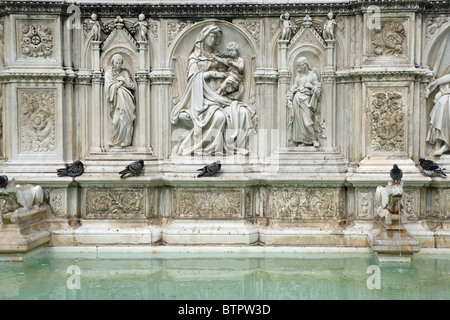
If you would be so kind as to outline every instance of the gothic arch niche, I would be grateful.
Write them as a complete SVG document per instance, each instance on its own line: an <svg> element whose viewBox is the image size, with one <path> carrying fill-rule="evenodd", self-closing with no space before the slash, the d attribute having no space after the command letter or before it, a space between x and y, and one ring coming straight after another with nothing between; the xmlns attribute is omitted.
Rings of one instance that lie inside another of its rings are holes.
<svg viewBox="0 0 450 320"><path fill-rule="evenodd" d="M208 20L191 25L187 27L178 34L170 45L167 64L174 74L174 80L171 95L171 110L180 101L188 85L187 81L188 71L188 60L191 53L193 52L196 40L203 28L209 25L216 25L221 29L222 35L219 43L216 49L226 58L228 55L227 47L232 41L238 45L238 57L243 59L244 67L242 74L242 89L239 89L239 94L228 96L233 100L239 101L247 105L256 113L253 119L254 121L262 106L255 105L255 98L256 90L253 75L256 69L256 46L254 42L245 31L238 26L228 22L217 20ZM172 156L178 155L173 149L181 138L185 135L187 130L191 130L193 122L181 120L172 126L171 135L171 142ZM248 144L248 154L257 155L256 139L250 133Z"/></svg>
<svg viewBox="0 0 450 320"><path fill-rule="evenodd" d="M326 131L324 126L326 113L325 106L331 105L331 101L327 105L327 99L324 93L329 89L324 87L323 76L326 64L326 44L316 30L311 26L305 24L293 37L287 51L287 66L291 76L288 86L288 91L284 94L288 95L298 73L299 68L297 64L298 59L302 57L307 58L309 69L315 72L321 85L321 92L314 116L317 116L315 127L316 134L319 145L309 149L317 151L326 149L326 142L325 138ZM292 120L288 110L286 118L281 120L286 122L281 127L286 127L287 133L286 140L281 143L287 144L288 148L292 149L292 142L290 136L289 122Z"/></svg>

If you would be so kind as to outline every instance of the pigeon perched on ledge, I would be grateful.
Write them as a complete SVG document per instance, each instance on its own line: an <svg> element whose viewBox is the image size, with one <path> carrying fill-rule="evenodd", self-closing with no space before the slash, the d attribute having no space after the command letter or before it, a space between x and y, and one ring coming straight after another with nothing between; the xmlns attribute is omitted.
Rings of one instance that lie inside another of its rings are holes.
<svg viewBox="0 0 450 320"><path fill-rule="evenodd" d="M205 166L202 168L201 169L197 169L197 171L201 171L198 175L197 177L208 176L212 176L216 174L221 168L221 164L220 160L217 160L217 161Z"/></svg>
<svg viewBox="0 0 450 320"><path fill-rule="evenodd" d="M0 175L0 188L6 187L8 183L8 177L6 175L2 175L1 177Z"/></svg>
<svg viewBox="0 0 450 320"><path fill-rule="evenodd" d="M76 160L76 161L69 165L68 165L64 168L57 169L57 175L61 177L65 176L74 177L81 176L84 172L84 165L80 160Z"/></svg>
<svg viewBox="0 0 450 320"><path fill-rule="evenodd" d="M447 176L444 172L443 170L438 164L431 160L425 160L424 158L420 158L419 160L420 166L427 177L431 177L434 175Z"/></svg>
<svg viewBox="0 0 450 320"><path fill-rule="evenodd" d="M138 176L142 170L144 166L144 162L143 160L139 160L131 163L128 165L127 165L125 169L119 172L119 174L121 174L120 178L124 178L125 176L129 174L134 176Z"/></svg>
<svg viewBox="0 0 450 320"><path fill-rule="evenodd" d="M400 182L403 176L403 172L402 171L398 166L397 164L394 164L392 169L390 171L390 176L393 181L394 184L400 184Z"/></svg>

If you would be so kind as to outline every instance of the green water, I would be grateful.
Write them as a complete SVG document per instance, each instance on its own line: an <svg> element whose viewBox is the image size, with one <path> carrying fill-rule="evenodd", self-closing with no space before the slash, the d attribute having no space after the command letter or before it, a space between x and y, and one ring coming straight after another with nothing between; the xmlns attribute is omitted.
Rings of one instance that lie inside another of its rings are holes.
<svg viewBox="0 0 450 320"><path fill-rule="evenodd" d="M41 300L63 299L68 300L78 299L127 300L145 299L174 300L184 299L195 300L249 300L362 299L412 299L416 300L439 299L450 300L450 255L415 255L411 263L398 263L392 264L380 263L372 254L259 253L221 253L113 253L44 253L22 262L0 262L0 299Z"/></svg>

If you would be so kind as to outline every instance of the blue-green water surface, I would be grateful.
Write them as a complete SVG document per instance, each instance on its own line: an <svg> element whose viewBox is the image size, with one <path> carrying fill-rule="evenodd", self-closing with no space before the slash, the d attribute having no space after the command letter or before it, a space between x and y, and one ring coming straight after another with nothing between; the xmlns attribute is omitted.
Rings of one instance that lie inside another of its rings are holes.
<svg viewBox="0 0 450 320"><path fill-rule="evenodd" d="M379 263L376 257L370 254L306 253L59 253L53 252L40 254L23 262L0 262L0 299L41 300L62 299L66 300L87 299L113 300L118 299L135 300L139 299L164 300L289 300L330 299L335 300L396 299L420 300L437 299L450 299L450 255L414 255L411 263Z"/></svg>

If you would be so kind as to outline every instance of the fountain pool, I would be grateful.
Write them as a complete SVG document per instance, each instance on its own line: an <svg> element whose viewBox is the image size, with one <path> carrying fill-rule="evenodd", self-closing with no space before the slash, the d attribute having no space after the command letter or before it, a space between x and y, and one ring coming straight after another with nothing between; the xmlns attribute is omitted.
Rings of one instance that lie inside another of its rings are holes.
<svg viewBox="0 0 450 320"><path fill-rule="evenodd" d="M421 299L450 299L450 254L415 254L411 263L380 263L371 252L354 252L334 253L265 251L246 252L218 251L213 252L175 252L148 251L140 252L102 252L94 250L90 252L65 252L48 250L22 262L0 262L0 299L79 300L92 299L113 300L117 299L134 300L138 299L165 300L223 300L297 300L320 299L358 300L365 299Z"/></svg>

